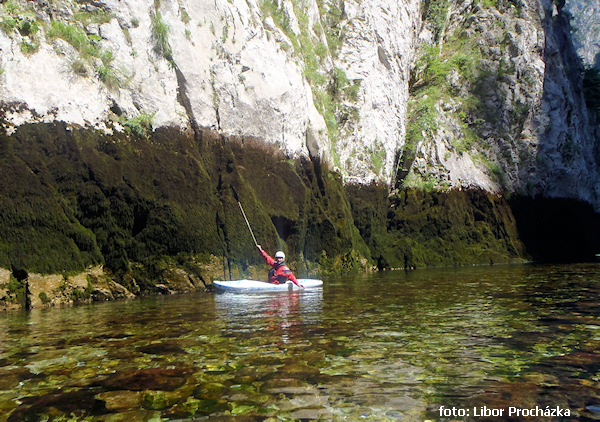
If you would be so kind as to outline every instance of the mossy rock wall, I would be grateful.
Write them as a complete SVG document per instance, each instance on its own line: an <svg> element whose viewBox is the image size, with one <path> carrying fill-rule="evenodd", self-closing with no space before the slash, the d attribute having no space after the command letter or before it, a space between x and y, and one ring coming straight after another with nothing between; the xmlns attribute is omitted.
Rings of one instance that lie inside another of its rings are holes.
<svg viewBox="0 0 600 422"><path fill-rule="evenodd" d="M0 132L0 268L9 269L10 278L0 284L0 301L27 302L27 273L72 275L100 264L128 291L139 294L191 289L210 283L214 278L264 277L267 270L256 248L231 187L235 187L258 242L271 254L280 249L286 251L289 266L301 277L342 273L376 266L381 269L501 263L553 259L557 256L593 258L600 220L591 207L570 201L516 197L510 201L479 190L438 192L403 190L390 194L388 185L347 185L320 160L289 159L276 148L254 139L226 138L208 130L192 134L164 128L144 137L121 133L110 135L87 129L69 129L62 123L24 125L11 135ZM177 281L171 287L161 284L170 279Z"/></svg>
<svg viewBox="0 0 600 422"><path fill-rule="evenodd" d="M0 134L0 201L0 266L15 271L54 273L76 272L99 263L116 274L133 274L142 290L152 290L153 281L172 266L183 266L202 277L203 265L221 256L224 277L255 273L264 266L230 187L235 187L258 242L270 253L282 248L299 277L317 269L324 256L347 266L365 265L368 251L355 226L340 178L316 161L288 159L275 148L250 139L224 138L208 130L195 136L172 129L158 130L146 137L119 133L110 136L90 129L68 129L63 123L23 125L13 134Z"/></svg>
<svg viewBox="0 0 600 422"><path fill-rule="evenodd" d="M390 196L385 186L374 185L370 186L350 186L346 188L351 202L355 222L371 251L372 257L379 268L414 268L432 266L445 266L518 262L527 260L526 248L520 240L516 222L509 203L501 197L477 190L465 191L432 192L404 190Z"/></svg>

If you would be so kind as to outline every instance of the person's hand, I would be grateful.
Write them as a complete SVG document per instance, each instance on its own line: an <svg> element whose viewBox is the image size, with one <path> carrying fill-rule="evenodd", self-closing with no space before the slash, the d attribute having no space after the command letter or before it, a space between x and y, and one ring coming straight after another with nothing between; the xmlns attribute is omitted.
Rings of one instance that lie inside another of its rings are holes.
<svg viewBox="0 0 600 422"><path fill-rule="evenodd" d="M261 245L258 244L256 245L259 250L263 250L262 249Z"/></svg>

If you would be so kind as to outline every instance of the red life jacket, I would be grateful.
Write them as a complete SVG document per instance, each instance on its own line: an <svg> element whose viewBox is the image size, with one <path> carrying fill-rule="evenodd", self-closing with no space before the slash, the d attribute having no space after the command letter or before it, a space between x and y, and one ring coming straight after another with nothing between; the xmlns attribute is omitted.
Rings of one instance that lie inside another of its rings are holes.
<svg viewBox="0 0 600 422"><path fill-rule="evenodd" d="M294 275L288 267L284 264L277 266L276 263L269 272L269 283L280 284L286 283L289 280L295 279Z"/></svg>

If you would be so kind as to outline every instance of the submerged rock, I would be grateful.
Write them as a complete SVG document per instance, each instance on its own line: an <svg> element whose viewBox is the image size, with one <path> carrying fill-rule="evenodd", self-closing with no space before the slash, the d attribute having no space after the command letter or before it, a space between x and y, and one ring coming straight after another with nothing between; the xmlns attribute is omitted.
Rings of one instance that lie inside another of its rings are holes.
<svg viewBox="0 0 600 422"><path fill-rule="evenodd" d="M103 381L99 381L98 384L110 390L121 390L140 391L149 390L172 391L180 387L185 384L189 375L194 372L190 369L183 369L181 368L175 369L148 368L143 370L119 373Z"/></svg>
<svg viewBox="0 0 600 422"><path fill-rule="evenodd" d="M97 391L89 390L79 390L70 392L62 392L58 391L43 396L33 397L25 397L20 399L22 404L12 412L8 418L8 422L18 422L28 420L37 420L42 419L43 415L50 415L57 411L65 415L72 415L76 417L81 417L104 414L108 412L104 402L96 398Z"/></svg>
<svg viewBox="0 0 600 422"><path fill-rule="evenodd" d="M99 400L103 401L105 403L105 407L110 411L123 412L130 409L138 409L142 402L143 396L141 392L124 390L126 391L112 391L101 393L95 396Z"/></svg>
<svg viewBox="0 0 600 422"><path fill-rule="evenodd" d="M186 352L179 344L175 343L162 342L160 343L153 343L143 346L137 348L137 350L147 354L153 354L157 355L168 354L185 354Z"/></svg>

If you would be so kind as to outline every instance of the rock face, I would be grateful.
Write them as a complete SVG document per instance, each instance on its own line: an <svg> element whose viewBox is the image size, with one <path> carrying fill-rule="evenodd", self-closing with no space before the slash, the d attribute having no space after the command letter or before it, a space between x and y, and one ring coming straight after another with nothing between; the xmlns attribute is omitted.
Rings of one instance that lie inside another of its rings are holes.
<svg viewBox="0 0 600 422"><path fill-rule="evenodd" d="M3 7L4 15L24 16L40 28L24 37L18 27L0 32L0 48L2 52L2 102L7 105L9 124L18 125L26 121L64 121L72 125L108 128L114 120L117 127L141 116L151 116L152 126L211 127L227 135L240 134L259 137L267 142L277 142L290 154L307 154L306 138L309 125L318 145L327 145L318 134L325 128L323 118L315 111L311 90L302 76L302 68L279 44L283 35L256 3L219 1L215 2L162 3L159 9L145 2L125 2L108 1L94 4L16 2L18 11L11 13ZM22 43L37 44L35 52L23 51Z"/></svg>
<svg viewBox="0 0 600 422"><path fill-rule="evenodd" d="M600 189L598 167L600 161L599 148L600 134L587 109L582 90L581 63L576 55L570 38L566 32L568 21L564 15L558 15L547 3L544 8L546 15L546 41L544 51L545 70L541 108L536 108L533 117L534 128L539 140L536 159L539 164L533 193L552 197L580 199L593 205L599 211Z"/></svg>
<svg viewBox="0 0 600 422"><path fill-rule="evenodd" d="M582 93L581 65L570 40L568 20L552 2L524 2L488 8L467 1L449 5L448 20L440 34L439 48L431 49L417 62L406 145L401 159L400 176L407 178L403 185L419 186L428 183L433 186L450 188L479 187L488 191L580 199L592 204L598 210L598 131L589 114Z"/></svg>
<svg viewBox="0 0 600 422"><path fill-rule="evenodd" d="M158 3L104 0L93 4L18 1L2 5L3 28L0 32L0 101L7 130L26 122L63 121L75 127L92 127L107 131L167 126L195 130L208 127L226 136L246 136L277 145L288 155L323 157L341 171L346 182L395 184L398 161L402 183L404 166L413 166L407 184L420 181L438 188L482 188L490 192L513 192L575 197L598 205L595 129L589 124L581 92L580 67L569 40L567 18L549 0L523 0L515 3L486 6L469 1L445 2L346 1L189 1ZM437 45L440 61L450 59L446 52L459 52L458 40L472 40L466 47L478 60L467 76L458 62L443 76L447 99L425 94L435 110L433 126L405 135L420 106L407 109L407 104L418 102L413 89L424 71L418 60L427 45Z"/></svg>
<svg viewBox="0 0 600 422"><path fill-rule="evenodd" d="M403 144L409 92L410 71L416 56L421 28L420 1L395 2L389 1L363 2L358 1L339 2L344 7L339 25L343 33L342 43L333 65L343 71L354 86L359 87L355 98L346 95L341 101L339 113L343 118L339 126L339 138L336 144L339 160L336 164L340 166L347 181L362 183L374 181L383 181L390 183L395 175L396 156Z"/></svg>
<svg viewBox="0 0 600 422"><path fill-rule="evenodd" d="M324 155L338 166L350 181L391 180L395 172L395 154L402 144L408 92L408 78L420 25L420 2L325 2L320 8L316 2L282 2L200 1L161 3L159 7L136 1L118 2L108 0L93 5L17 2L14 8L2 7L3 16L17 21L0 33L2 101L8 126L17 126L25 122L60 120L76 126L89 126L107 130L151 118L152 127L212 128L227 136L235 135L258 138L269 143L276 143L289 155ZM22 32L22 22L36 24L36 31Z"/></svg>
<svg viewBox="0 0 600 422"><path fill-rule="evenodd" d="M600 4L593 0L568 0L565 7L572 15L572 24L574 31L574 39L576 48L578 53L586 65L590 66L594 66L600 69Z"/></svg>

